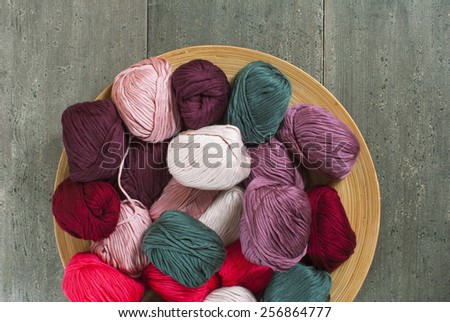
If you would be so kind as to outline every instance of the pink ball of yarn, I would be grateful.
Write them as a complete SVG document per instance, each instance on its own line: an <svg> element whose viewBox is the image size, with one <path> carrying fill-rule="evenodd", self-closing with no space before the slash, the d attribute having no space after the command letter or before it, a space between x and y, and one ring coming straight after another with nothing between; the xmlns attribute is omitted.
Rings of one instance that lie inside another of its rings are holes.
<svg viewBox="0 0 450 322"><path fill-rule="evenodd" d="M89 182L108 179L116 175L126 147L124 140L124 127L113 103L109 100L99 100L97 101L80 103L70 106L63 112L61 121L62 125L62 133L64 145L67 155L70 172L70 177L73 181L82 182Z"/></svg>
<svg viewBox="0 0 450 322"><path fill-rule="evenodd" d="M187 187L182 185L172 178L164 189L158 200L153 204L149 211L150 216L155 222L165 210L176 210L184 212L197 219L204 213L213 202L216 197L220 192L216 190L200 190L195 188Z"/></svg>
<svg viewBox="0 0 450 322"><path fill-rule="evenodd" d="M310 228L311 214L309 202L305 192L293 186L283 186L267 179L257 178L250 183L244 195L244 209L241 221L241 241L243 254L251 262L259 265L271 267L274 271L286 271L297 263L306 254Z"/></svg>
<svg viewBox="0 0 450 322"><path fill-rule="evenodd" d="M295 186L304 191L304 185L302 176L299 169L294 164L285 146L275 138L273 138L269 141L246 149L252 159L252 163L250 176L244 181L247 186L254 178L264 178L278 183L284 185Z"/></svg>
<svg viewBox="0 0 450 322"><path fill-rule="evenodd" d="M121 183L123 188L129 195L132 199L139 200L146 208L150 207L162 192L164 188L168 183L171 177L167 167L166 156L168 143L164 142L158 143L153 143L143 142L134 138L129 146L128 154L125 159L123 170L121 176Z"/></svg>
<svg viewBox="0 0 450 322"><path fill-rule="evenodd" d="M228 105L230 93L230 87L226 75L220 68L208 61L199 59L193 60L178 67L173 74L172 82L178 108L185 125L189 129L197 129L218 123L221 119Z"/></svg>
<svg viewBox="0 0 450 322"><path fill-rule="evenodd" d="M163 58L155 58L151 57L131 66L117 75L113 83L111 95L113 100L122 119L131 133L140 139L147 142L161 142L175 135L180 129L180 117L177 109L172 99L171 84L171 67L168 61Z"/></svg>
<svg viewBox="0 0 450 322"><path fill-rule="evenodd" d="M350 172L356 160L360 150L360 146L358 140L348 127L331 113L322 107L303 104L301 105L295 105L289 108L277 134L278 139L285 144L297 160L303 164L306 168L323 175L331 180L340 180L347 176Z"/></svg>
<svg viewBox="0 0 450 322"><path fill-rule="evenodd" d="M145 288L142 284L114 268L100 261L94 254L88 253L78 253L72 257L65 269L62 284L62 290L69 300L75 302L135 302L140 301L144 293Z"/></svg>
<svg viewBox="0 0 450 322"><path fill-rule="evenodd" d="M151 220L148 214L148 210L140 203L136 201L131 202L125 199L121 204L119 219L117 226L113 233L107 238L97 242L92 242L90 250L100 258L104 262L111 266L116 268L132 277L139 277L141 273L149 263L148 259L141 247L143 237L147 229L151 225Z"/></svg>
<svg viewBox="0 0 450 322"><path fill-rule="evenodd" d="M149 288L165 300L171 302L202 302L206 297L209 294L220 286L220 281L217 274L213 274L211 278L204 284L196 288L190 288L181 284L168 275L161 272L155 266L151 264L143 271L143 278L146 285Z"/></svg>

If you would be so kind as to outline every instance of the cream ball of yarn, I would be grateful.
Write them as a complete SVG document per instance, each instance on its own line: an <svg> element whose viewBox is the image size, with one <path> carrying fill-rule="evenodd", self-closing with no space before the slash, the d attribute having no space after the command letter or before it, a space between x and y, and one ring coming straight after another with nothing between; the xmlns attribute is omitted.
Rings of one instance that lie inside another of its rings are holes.
<svg viewBox="0 0 450 322"><path fill-rule="evenodd" d="M204 302L257 302L253 294L247 289L243 287L239 286L234 286L232 287L224 287L217 289L212 292L205 298Z"/></svg>

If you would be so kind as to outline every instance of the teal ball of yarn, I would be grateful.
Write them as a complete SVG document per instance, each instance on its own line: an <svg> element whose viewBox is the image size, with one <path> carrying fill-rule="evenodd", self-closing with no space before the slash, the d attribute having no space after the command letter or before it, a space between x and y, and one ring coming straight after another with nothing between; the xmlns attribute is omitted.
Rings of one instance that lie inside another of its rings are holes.
<svg viewBox="0 0 450 322"><path fill-rule="evenodd" d="M318 270L311 266L308 266L298 263L289 270L285 272L275 272L264 293L262 300L264 302L328 302L330 298L331 283L331 277L326 271Z"/></svg>
<svg viewBox="0 0 450 322"><path fill-rule="evenodd" d="M186 287L195 288L200 286L207 282L215 272L219 270L223 263L225 258L225 248L221 239L214 231L198 220L181 211L173 210L169 210L162 213L159 219L149 227L143 239L142 248L149 259L154 266Z"/></svg>
<svg viewBox="0 0 450 322"><path fill-rule="evenodd" d="M289 104L292 93L292 86L288 78L272 65L261 61L257 61L248 64L238 73L235 79L230 101L226 115L228 123L239 128L244 142L258 144L267 141L275 135L283 119Z"/></svg>

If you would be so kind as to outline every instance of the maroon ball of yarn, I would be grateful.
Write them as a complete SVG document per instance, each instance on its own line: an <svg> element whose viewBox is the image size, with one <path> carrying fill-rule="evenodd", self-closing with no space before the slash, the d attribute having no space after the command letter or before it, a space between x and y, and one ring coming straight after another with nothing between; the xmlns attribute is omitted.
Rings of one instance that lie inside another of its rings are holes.
<svg viewBox="0 0 450 322"><path fill-rule="evenodd" d="M62 122L63 142L67 154L70 173L70 177L73 181L84 182L88 182L107 179L114 176L117 172L126 147L124 143L124 128L121 120L111 100L99 100L98 101L79 103L69 107L62 113Z"/></svg>
<svg viewBox="0 0 450 322"><path fill-rule="evenodd" d="M121 177L121 183L123 188L131 198L138 200L149 209L153 203L159 196L172 177L168 170L166 159L168 144L167 142L154 143L144 142L134 138L130 144L129 151L124 163L124 166Z"/></svg>
<svg viewBox="0 0 450 322"><path fill-rule="evenodd" d="M108 237L114 230L118 222L120 209L120 198L118 194L110 184L102 181L86 183L77 183L68 178L57 187L52 200L52 210L56 221L61 228L71 235L77 238L88 240L98 241Z"/></svg>
<svg viewBox="0 0 450 322"><path fill-rule="evenodd" d="M256 146L248 147L247 150L252 159L251 172L249 177L244 182L246 186L254 179L259 178L264 178L278 183L282 185L294 186L304 191L304 184L300 168L295 166L285 146L275 138L273 138L269 141Z"/></svg>
<svg viewBox="0 0 450 322"><path fill-rule="evenodd" d="M177 105L186 128L191 129L198 129L210 125L216 124L221 120L228 105L230 94L230 87L226 75L220 68L208 61L204 60L192 60L176 69L172 77L172 83Z"/></svg>
<svg viewBox="0 0 450 322"><path fill-rule="evenodd" d="M360 146L356 137L350 129L341 121L335 117L332 113L321 107L311 105L304 104L300 105L295 105L288 109L283 121L277 134L277 138L286 146L296 159L308 169L331 180L341 180L349 174L358 156L360 150Z"/></svg>
<svg viewBox="0 0 450 322"><path fill-rule="evenodd" d="M311 206L311 229L309 238L307 255L303 259L304 263L311 265L317 268L331 273L352 255L356 246L356 237L347 217L346 213L339 196L336 190L328 186L319 186L307 191L308 198Z"/></svg>

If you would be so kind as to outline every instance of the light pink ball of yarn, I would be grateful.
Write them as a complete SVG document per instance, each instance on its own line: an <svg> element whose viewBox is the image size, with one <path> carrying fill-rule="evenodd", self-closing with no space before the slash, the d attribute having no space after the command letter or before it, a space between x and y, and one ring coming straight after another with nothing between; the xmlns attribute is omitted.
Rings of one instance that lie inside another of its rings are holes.
<svg viewBox="0 0 450 322"><path fill-rule="evenodd" d="M217 233L221 238L225 247L230 245L239 239L240 231L240 222L243 209L244 190L237 186L236 186L228 190L222 191L204 213L200 216L199 220Z"/></svg>
<svg viewBox="0 0 450 322"><path fill-rule="evenodd" d="M214 125L195 130L190 130L182 132L172 140L169 144L167 155L167 162L169 171L174 178L183 185L204 190L226 190L231 188L239 183L248 177L250 173L251 159L242 140L241 133L237 127L229 125Z"/></svg>
<svg viewBox="0 0 450 322"><path fill-rule="evenodd" d="M150 209L149 213L152 220L156 221L165 210L175 210L182 211L197 219L206 211L220 192L216 190L200 190L195 188L187 187L182 185L172 178L169 182L156 202L154 202Z"/></svg>
<svg viewBox="0 0 450 322"><path fill-rule="evenodd" d="M147 229L151 225L151 220L148 214L148 210L139 202L134 199L133 203L125 199L121 204L119 217L119 221L113 233L107 238L97 242L92 242L90 250L99 257L102 261L111 266L116 268L132 277L139 277L141 273L149 263L147 256L141 249L142 239Z"/></svg>
<svg viewBox="0 0 450 322"><path fill-rule="evenodd" d="M225 287L219 288L213 291L205 298L204 302L258 302L252 293L252 292L245 288L240 286L234 286L232 287Z"/></svg>
<svg viewBox="0 0 450 322"><path fill-rule="evenodd" d="M131 66L120 73L115 78L112 88L112 99L115 104L119 114L130 132L140 139L147 142L160 142L173 136L180 130L180 117L174 101L172 97L171 84L171 66L167 60L163 58L155 58L151 57Z"/></svg>

